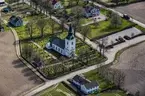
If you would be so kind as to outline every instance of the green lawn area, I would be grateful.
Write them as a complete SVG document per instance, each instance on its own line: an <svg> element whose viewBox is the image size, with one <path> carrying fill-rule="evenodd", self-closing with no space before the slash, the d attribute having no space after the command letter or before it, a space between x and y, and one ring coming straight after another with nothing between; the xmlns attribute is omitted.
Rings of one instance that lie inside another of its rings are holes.
<svg viewBox="0 0 145 96"><path fill-rule="evenodd" d="M84 72L84 76L88 79L92 81L97 81L99 84L100 89L104 89L113 87L115 85L111 83L101 76L96 72L97 70L98 69L94 70L93 70L89 72L85 73ZM104 92L100 93L96 94L98 93L95 94L95 93L91 95L88 96L128 96L126 95L125 94L123 91L119 90L112 90L109 92Z"/></svg>
<svg viewBox="0 0 145 96"><path fill-rule="evenodd" d="M91 30L92 31L88 34L88 38L92 39L97 37L101 36L114 32L119 31L123 29L132 25L134 24L126 20L122 19L122 25L118 28L110 28L110 19L107 21L102 21L97 24L99 25L93 24L87 26L90 26Z"/></svg>
<svg viewBox="0 0 145 96"><path fill-rule="evenodd" d="M55 85L39 93L38 96L78 96L70 90L61 83L57 84L59 85Z"/></svg>
<svg viewBox="0 0 145 96"><path fill-rule="evenodd" d="M94 80L98 82L99 83L99 87L102 89L104 89L114 86L113 84L108 81L104 80L106 79L101 76L96 72L97 70L98 69L94 70L93 70L86 73L84 73L84 76L88 79L92 81L94 81Z"/></svg>
<svg viewBox="0 0 145 96"><path fill-rule="evenodd" d="M96 95L88 95L91 96L127 96L123 91L117 90L113 90L115 91L109 92L100 93Z"/></svg>

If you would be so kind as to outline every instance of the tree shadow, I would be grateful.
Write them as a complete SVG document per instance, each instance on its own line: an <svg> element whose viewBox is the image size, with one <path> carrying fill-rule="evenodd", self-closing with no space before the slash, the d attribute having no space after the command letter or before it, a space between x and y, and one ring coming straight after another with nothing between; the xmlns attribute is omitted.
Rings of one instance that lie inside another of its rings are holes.
<svg viewBox="0 0 145 96"><path fill-rule="evenodd" d="M32 73L32 70L27 67L23 62L20 61L22 60L16 59L18 60L14 60L12 63L14 68L21 69L22 69L21 72L25 78L26 77L27 77L29 81L34 81L35 84L39 84L43 82L42 81L33 71Z"/></svg>

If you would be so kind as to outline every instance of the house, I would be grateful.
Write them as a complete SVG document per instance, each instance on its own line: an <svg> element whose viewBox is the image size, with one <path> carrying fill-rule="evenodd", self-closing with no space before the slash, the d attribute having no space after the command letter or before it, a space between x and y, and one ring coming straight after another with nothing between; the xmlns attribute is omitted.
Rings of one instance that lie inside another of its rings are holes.
<svg viewBox="0 0 145 96"><path fill-rule="evenodd" d="M59 9L63 8L63 7L60 1L58 0L51 0L51 3L53 7L53 9Z"/></svg>
<svg viewBox="0 0 145 96"><path fill-rule="evenodd" d="M90 6L86 6L85 8L84 6L84 16L88 18L89 17L94 17L100 15L100 9L97 7Z"/></svg>
<svg viewBox="0 0 145 96"><path fill-rule="evenodd" d="M23 25L23 21L22 18L21 18L18 16L11 16L9 20L9 24L12 26L17 27L19 27Z"/></svg>
<svg viewBox="0 0 145 96"><path fill-rule="evenodd" d="M4 5L5 4L5 0L0 0L0 5Z"/></svg>
<svg viewBox="0 0 145 96"><path fill-rule="evenodd" d="M7 12L5 13L12 11L11 7L9 6L6 7L2 9L2 12Z"/></svg>
<svg viewBox="0 0 145 96"><path fill-rule="evenodd" d="M99 88L99 86L97 82L95 81L91 81L91 82L87 80L83 77L78 75L76 75L76 76L72 78L72 82L79 90L80 91L84 93L85 94L90 94L98 90Z"/></svg>
<svg viewBox="0 0 145 96"><path fill-rule="evenodd" d="M61 54L62 55L69 57L75 56L75 54L76 40L74 35L74 31L71 25L70 24L68 34L66 38L65 39L61 39L57 37L53 38L50 42L46 44L46 48L49 49L51 49Z"/></svg>

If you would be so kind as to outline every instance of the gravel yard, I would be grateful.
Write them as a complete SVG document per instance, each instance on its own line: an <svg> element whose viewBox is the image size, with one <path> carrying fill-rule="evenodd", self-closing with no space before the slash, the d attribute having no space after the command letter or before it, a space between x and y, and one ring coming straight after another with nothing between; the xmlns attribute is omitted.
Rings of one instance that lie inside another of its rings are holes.
<svg viewBox="0 0 145 96"><path fill-rule="evenodd" d="M4 33L0 33L0 96L20 96L21 93L27 91L36 86L42 83L42 80L38 77L28 68L17 58L14 45L14 37L12 33L10 32L6 32Z"/></svg>
<svg viewBox="0 0 145 96"><path fill-rule="evenodd" d="M123 13L127 14L131 16L135 19L145 24L145 2L141 2L139 3L131 4L126 6L118 7L115 9L118 11L122 13Z"/></svg>
<svg viewBox="0 0 145 96"><path fill-rule="evenodd" d="M125 78L125 82L123 87L133 93L137 92L138 91L140 92L140 96L145 96L145 42L143 43L142 43L134 47L128 49L122 53L119 59L117 64L113 65L112 68L115 68L120 70L125 73L126 77Z"/></svg>

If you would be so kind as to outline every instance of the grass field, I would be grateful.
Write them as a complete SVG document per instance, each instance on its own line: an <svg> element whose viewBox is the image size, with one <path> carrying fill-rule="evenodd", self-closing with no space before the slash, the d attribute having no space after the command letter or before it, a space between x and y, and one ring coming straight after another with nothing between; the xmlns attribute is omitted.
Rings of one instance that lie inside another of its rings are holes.
<svg viewBox="0 0 145 96"><path fill-rule="evenodd" d="M132 25L133 23L130 22L123 19L122 20L122 25L120 27L116 28L110 28L110 19L107 21L103 21L98 23L98 25L95 24L87 25L91 27L91 31L88 35L89 38L92 39L96 37L102 36L113 32L119 31L123 29Z"/></svg>
<svg viewBox="0 0 145 96"><path fill-rule="evenodd" d="M37 96L78 96L70 90L61 83L58 84L53 86L39 93Z"/></svg>
<svg viewBox="0 0 145 96"><path fill-rule="evenodd" d="M90 80L93 81L95 80L96 81L99 83L99 87L102 89L104 89L114 86L111 82L108 81L97 73L96 71L98 70L96 69L97 70L93 70L88 72L84 74L85 77Z"/></svg>

